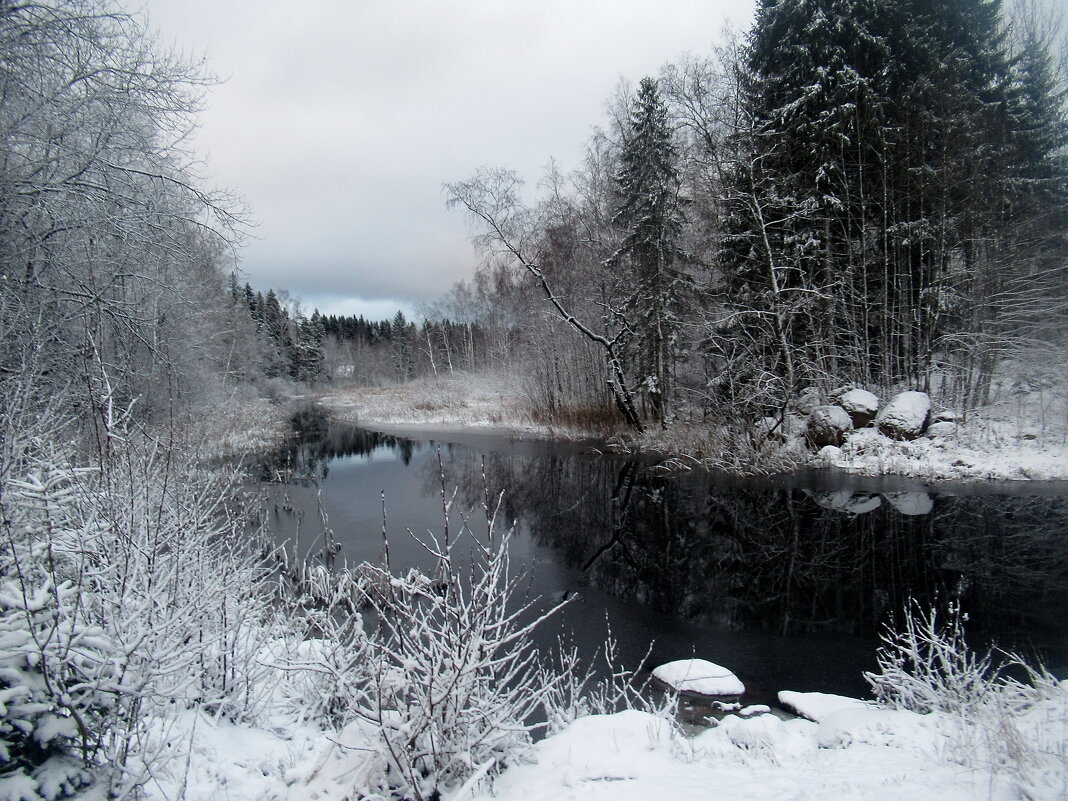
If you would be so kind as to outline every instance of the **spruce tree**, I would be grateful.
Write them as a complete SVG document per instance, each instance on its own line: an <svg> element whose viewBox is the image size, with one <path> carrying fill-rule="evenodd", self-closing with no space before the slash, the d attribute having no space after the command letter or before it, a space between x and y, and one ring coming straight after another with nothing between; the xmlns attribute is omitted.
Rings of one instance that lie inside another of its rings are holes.
<svg viewBox="0 0 1068 801"><path fill-rule="evenodd" d="M623 242L608 263L631 271L635 287L629 306L636 319L641 342L639 369L644 377L643 384L658 420L665 426L668 420L673 354L672 343L677 334L677 308L682 278L678 265L684 257L679 246L684 220L680 195L681 182L677 166L678 156L673 142L667 107L661 97L657 80L647 77L641 81L620 150L620 166L616 176L617 205L614 223L623 230Z"/></svg>

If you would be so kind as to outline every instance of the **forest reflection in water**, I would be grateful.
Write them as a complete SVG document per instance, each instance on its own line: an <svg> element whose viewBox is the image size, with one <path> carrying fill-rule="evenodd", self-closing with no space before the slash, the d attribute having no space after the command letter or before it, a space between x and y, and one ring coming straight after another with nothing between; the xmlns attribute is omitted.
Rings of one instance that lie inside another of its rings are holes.
<svg viewBox="0 0 1068 801"><path fill-rule="evenodd" d="M284 491L304 518L305 551L316 552L314 527L307 524L312 490L327 513L342 556L351 562L375 558L381 539L380 491L387 495L392 531L436 529L441 520L439 449L447 487L456 492L455 509L479 509L487 493L503 493L502 516L518 525L517 551L536 564L536 590L556 597L577 592L588 601L567 611L567 622L581 642L610 610L614 632L637 649L651 638L663 641L663 659L700 652L703 639L718 639L751 651L756 637L778 638L769 652L766 638L756 648L766 655L845 648L849 670L868 664L879 627L914 598L921 606L956 599L970 616L969 631L978 644L992 643L1037 654L1055 670L1068 664L1068 643L1063 624L1068 602L1068 488L1036 485L1019 494L1004 494L1006 487L929 489L910 481L873 480L823 473L779 479L742 479L703 472L661 473L653 461L590 453L588 446L487 435L451 435L441 442L330 425L313 415L300 422L301 437L265 465L264 477L285 477ZM794 689L856 689L858 681ZM408 552L416 562L419 548Z"/></svg>

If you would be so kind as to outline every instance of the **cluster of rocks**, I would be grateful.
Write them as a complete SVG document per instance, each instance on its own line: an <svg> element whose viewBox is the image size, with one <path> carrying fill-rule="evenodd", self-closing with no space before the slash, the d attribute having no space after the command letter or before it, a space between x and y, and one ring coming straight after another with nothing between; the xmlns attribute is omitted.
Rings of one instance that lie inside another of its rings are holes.
<svg viewBox="0 0 1068 801"><path fill-rule="evenodd" d="M831 392L828 402L824 402L816 389L812 388L803 391L793 405L796 416L783 426L774 418L767 418L759 424L764 438L785 440L792 433L802 436L809 445L817 450L827 446L841 447L848 432L866 428L875 428L886 437L897 440L914 440L924 435L935 437L950 436L956 432L957 416L951 412L943 412L933 415L930 397L925 392L907 391L894 395L888 403L881 405L879 398L870 391L852 386L843 386Z"/></svg>

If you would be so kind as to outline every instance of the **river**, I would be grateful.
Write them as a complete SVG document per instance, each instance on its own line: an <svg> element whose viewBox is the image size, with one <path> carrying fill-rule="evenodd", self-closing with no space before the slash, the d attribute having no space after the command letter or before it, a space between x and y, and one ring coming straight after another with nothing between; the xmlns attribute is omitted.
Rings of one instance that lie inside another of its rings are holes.
<svg viewBox="0 0 1068 801"><path fill-rule="evenodd" d="M426 552L408 532L443 534L442 486L451 505L449 525L454 537L466 516L475 532L485 531L484 500L500 498L498 530L513 524L512 561L531 567L530 590L547 599L571 601L541 636L548 647L564 632L589 656L604 639L610 624L623 667L650 669L661 662L695 656L727 666L747 683L747 702L772 703L778 689L869 695L862 671L873 669L879 632L912 601L922 606L954 600L968 614L967 634L978 648L995 644L1040 660L1063 677L1068 662L1068 484L929 484L893 477L865 478L824 470L756 480L708 472L661 472L654 460L601 453L593 443L553 442L498 433L374 431L333 423L310 411L298 417L301 437L263 463L264 511L273 530L303 557L356 563L383 559L383 499L393 572L426 563Z"/></svg>

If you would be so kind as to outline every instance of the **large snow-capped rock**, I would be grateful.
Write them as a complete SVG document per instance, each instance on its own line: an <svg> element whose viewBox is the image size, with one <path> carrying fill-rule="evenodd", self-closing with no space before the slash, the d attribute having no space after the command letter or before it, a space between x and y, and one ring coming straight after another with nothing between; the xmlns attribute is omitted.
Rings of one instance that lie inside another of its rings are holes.
<svg viewBox="0 0 1068 801"><path fill-rule="evenodd" d="M926 436L933 439L938 438L951 438L956 436L958 432L958 424L954 422L936 420L928 425L926 432Z"/></svg>
<svg viewBox="0 0 1068 801"><path fill-rule="evenodd" d="M830 445L839 446L843 443L847 431L853 430L853 423L845 410L838 406L830 405L823 405L815 408L808 417L805 435L807 440L817 449Z"/></svg>
<svg viewBox="0 0 1068 801"><path fill-rule="evenodd" d="M851 419L854 428L863 428L871 424L876 417L879 410L879 398L869 391L857 388L844 388L832 394L835 403L845 411Z"/></svg>
<svg viewBox="0 0 1068 801"><path fill-rule="evenodd" d="M906 391L894 396L879 413L876 419L877 427L882 434L893 439L904 440L914 440L924 433L930 413L931 403L929 396L925 393L916 391Z"/></svg>
<svg viewBox="0 0 1068 801"><path fill-rule="evenodd" d="M661 665L652 671L653 677L675 690L698 695L718 697L743 695L745 689L744 684L729 669L703 659L683 659Z"/></svg>

